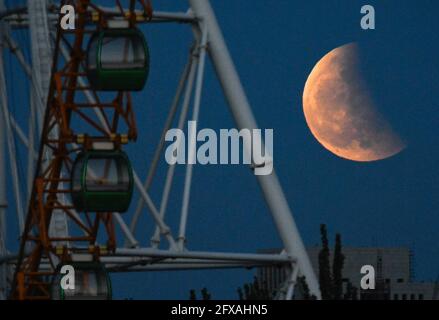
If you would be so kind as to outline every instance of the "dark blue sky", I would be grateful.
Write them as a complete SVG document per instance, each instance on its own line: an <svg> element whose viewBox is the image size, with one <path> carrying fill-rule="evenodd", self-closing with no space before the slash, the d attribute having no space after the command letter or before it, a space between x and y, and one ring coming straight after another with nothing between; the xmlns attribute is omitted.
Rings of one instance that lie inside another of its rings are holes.
<svg viewBox="0 0 439 320"><path fill-rule="evenodd" d="M253 0L229 1L212 0L214 8L260 127L274 129L274 156L275 166L304 240L308 244L319 243L319 223L326 223L332 238L335 232L341 232L345 246L408 246L414 249L416 278L420 280L435 279L439 271L439 249L437 233L439 222L438 180L439 141L439 38L438 1L301 1L279 0L273 1ZM315 140L305 122L301 100L304 84L315 63L330 50L356 40L360 46L364 73L381 111L409 145L403 152L389 159L371 163L357 163L342 159L330 153ZM253 175L245 166L195 166L188 234L189 249L254 252L262 248L280 247L280 241ZM153 25L144 27L151 51L151 74L146 90L136 96L136 110L139 133L139 141L127 149L138 172L145 172L153 151L179 76L185 62L191 39L191 29L186 26ZM187 298L189 289L207 286L215 298L236 298L236 287L252 278L252 271L211 271L203 272L131 274L114 276L115 298ZM207 71L199 126L217 129L234 126L213 71L209 63ZM168 210L169 222L176 231L181 196L176 194L182 184L184 166L177 170L177 184ZM360 28L360 7L365 4L374 5L376 12L376 30L366 32ZM156 10L186 10L185 1L156 1ZM166 169L164 159L157 180L160 184L152 192L155 202L160 200L159 189ZM138 232L139 238L148 243L151 221L144 219L148 227Z"/></svg>

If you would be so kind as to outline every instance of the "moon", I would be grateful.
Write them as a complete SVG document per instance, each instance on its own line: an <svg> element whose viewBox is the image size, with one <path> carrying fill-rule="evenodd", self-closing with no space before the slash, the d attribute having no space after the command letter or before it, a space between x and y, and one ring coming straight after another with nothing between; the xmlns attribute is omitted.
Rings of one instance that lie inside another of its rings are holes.
<svg viewBox="0 0 439 320"><path fill-rule="evenodd" d="M307 124L317 141L331 152L340 157L355 161L366 162L380 160L391 157L404 149L405 145L397 133L393 130L391 126L377 110L370 93L360 72L359 63L358 47L354 42L337 48L329 52L315 65L306 82L303 94L303 110Z"/></svg>

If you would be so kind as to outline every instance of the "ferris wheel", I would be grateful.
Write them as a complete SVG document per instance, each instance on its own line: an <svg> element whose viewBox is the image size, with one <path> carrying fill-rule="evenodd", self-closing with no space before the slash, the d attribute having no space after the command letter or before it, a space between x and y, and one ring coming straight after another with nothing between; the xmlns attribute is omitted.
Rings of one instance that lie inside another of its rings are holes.
<svg viewBox="0 0 439 320"><path fill-rule="evenodd" d="M186 233L190 205L193 165L187 163L180 217L178 232L173 232L167 223L165 215L176 166L170 164L163 185L161 204L154 203L149 192L164 151L166 132L176 123L181 130L188 119L197 121L201 102L206 59L211 59L228 105L238 128L257 129L256 122L211 6L207 0L188 0L189 10L185 12L158 11L148 0L116 0L112 1L72 0L57 1L37 0L24 1L21 7L0 1L0 131L0 299L112 299L110 274L114 272L184 270L256 267L281 264L289 275L275 296L280 299L291 299L298 274L304 275L312 294L320 298L319 287L298 230L276 175L256 176L284 246L281 254L234 253L210 251L191 251L186 246ZM136 115L138 111L131 93L147 87L150 64L149 46L140 24L173 23L191 26L195 38L185 66L153 157L149 161L150 167L147 173L136 170L126 147L143 138L137 135ZM142 215L148 215L155 226L149 245L141 242L138 237ZM67 289L60 285L64 266L71 266L75 271L75 289ZM6 238L12 220L16 221L18 250L8 249ZM63 6L74 8L74 28L62 28ZM10 75L12 68L18 68L28 77L25 86L19 88ZM28 90L30 99L20 115L13 104L23 104L22 90ZM158 244L164 239L170 249L161 249ZM15 58L14 62L5 61L6 52ZM138 206L131 206L136 198ZM158 0L153 5L161 6Z"/></svg>

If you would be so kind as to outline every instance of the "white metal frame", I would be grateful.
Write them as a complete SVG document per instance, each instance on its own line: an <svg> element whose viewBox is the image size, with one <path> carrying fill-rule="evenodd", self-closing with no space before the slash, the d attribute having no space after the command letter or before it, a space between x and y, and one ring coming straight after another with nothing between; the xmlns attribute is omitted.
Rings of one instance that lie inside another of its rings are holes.
<svg viewBox="0 0 439 320"><path fill-rule="evenodd" d="M284 246L285 250L280 255L209 252L196 252L188 250L185 245L190 202L190 194L194 165L187 164L183 192L183 198L178 232L175 236L165 222L167 207L174 177L175 165L169 165L159 207L154 203L148 192L152 184L165 144L165 132L170 129L181 105L177 127L183 129L188 117L192 97L193 101L191 120L199 120L206 57L210 57L230 110L238 128L257 129L258 127L212 8L208 0L189 0L190 9L186 13L154 12L153 23L157 21L177 22L192 25L195 40L191 49L188 62L184 69L168 114L164 127L148 172L143 182L135 171L134 182L140 196L132 219L129 223L119 214L115 213L115 220L125 238L125 245L117 249L114 255L101 258L109 269L115 272L154 270L186 270L191 269L254 267L268 265L281 264L289 268L290 275L276 297L280 299L292 299L298 273L305 276L311 293L320 298L319 286L295 222L275 172L266 176L256 176ZM9 159L18 210L18 220L21 228L23 223L23 205L25 198L19 193L14 140L10 138L15 134L28 149L27 188L31 186L35 157L35 148L38 143L31 133L41 129L41 120L45 98L43 93L47 92L50 73L48 58L51 54L51 27L57 20L57 15L47 10L47 0L28 0L28 10L5 12L0 0L0 37L0 98L2 113L0 120L0 177L4 176L6 156L2 141L8 140ZM13 51L32 83L30 107L29 133L27 137L8 111L6 86L2 58L5 46ZM5 179L0 179L0 299L4 298L7 285L6 268L15 262L17 257L7 251L5 244L7 198L5 188ZM142 248L136 234L139 219L145 204L156 225L149 248ZM32 58L35 63L29 67L20 49L14 41L9 28L31 27ZM53 232L69 233L65 217L59 216L53 222ZM164 250L159 248L162 237L167 240L170 249ZM195 146L189 145L189 157L195 157ZM85 92L85 97L93 103L93 94ZM251 146L244 141L245 152L250 152ZM60 48L63 55L68 56L67 48ZM96 108L98 119L105 123ZM86 79L78 79L82 86Z"/></svg>

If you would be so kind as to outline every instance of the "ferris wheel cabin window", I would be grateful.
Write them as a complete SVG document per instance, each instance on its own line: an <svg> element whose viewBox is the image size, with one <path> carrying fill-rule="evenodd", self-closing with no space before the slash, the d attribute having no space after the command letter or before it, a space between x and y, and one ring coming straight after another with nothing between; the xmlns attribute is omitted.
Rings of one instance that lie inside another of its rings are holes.
<svg viewBox="0 0 439 320"><path fill-rule="evenodd" d="M114 158L89 158L87 165L86 184L87 191L125 191L129 190L129 177L128 168L123 158L116 157Z"/></svg>
<svg viewBox="0 0 439 320"><path fill-rule="evenodd" d="M89 150L80 153L74 163L71 177L72 199L72 203L76 210L80 212L127 212L131 201L133 190L133 177L132 168L129 160L125 153L120 150L105 151Z"/></svg>
<svg viewBox="0 0 439 320"><path fill-rule="evenodd" d="M141 38L137 36L129 36L127 37L117 36L115 37L104 37L102 41L101 58L101 67L105 69L120 70L135 68L143 68L145 64L145 53L143 49L143 43Z"/></svg>
<svg viewBox="0 0 439 320"><path fill-rule="evenodd" d="M126 29L106 29L99 31L92 35L89 42L87 52L87 76L91 85L94 90L109 91L138 91L144 88L149 72L149 49L145 38L142 32L135 28L128 28Z"/></svg>

